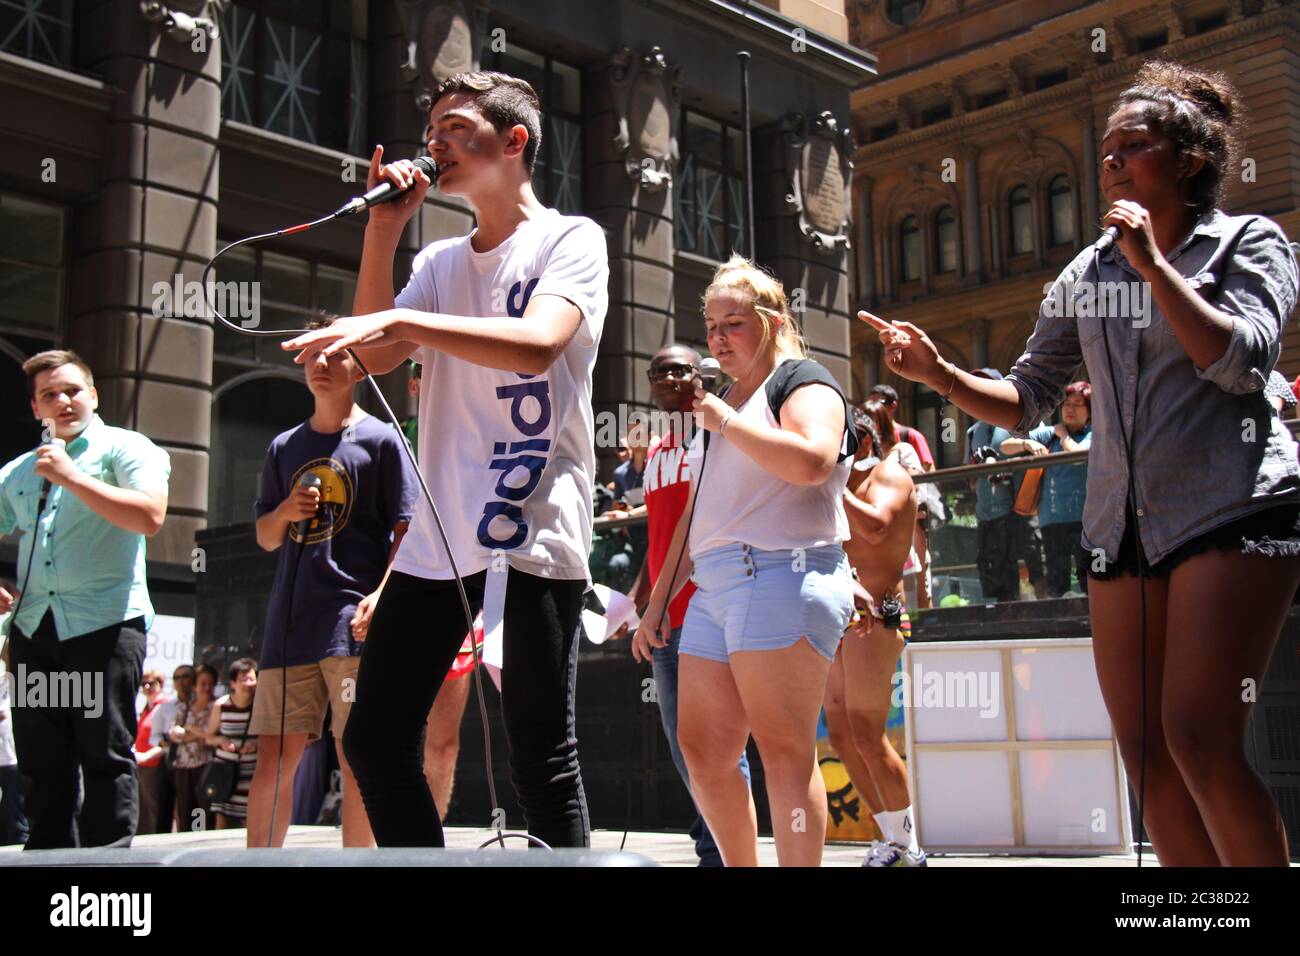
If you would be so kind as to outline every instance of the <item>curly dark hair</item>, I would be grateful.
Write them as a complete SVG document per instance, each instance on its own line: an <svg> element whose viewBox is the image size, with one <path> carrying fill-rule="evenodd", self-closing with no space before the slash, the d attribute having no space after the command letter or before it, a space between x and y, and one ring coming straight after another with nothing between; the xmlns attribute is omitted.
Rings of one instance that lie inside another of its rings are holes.
<svg viewBox="0 0 1300 956"><path fill-rule="evenodd" d="M1169 61L1156 60L1145 63L1138 71L1132 84L1119 95L1110 116L1129 104L1139 104L1143 120L1173 141L1180 158L1202 158L1205 164L1188 181L1188 203L1200 216L1221 204L1226 178L1237 163L1244 107L1239 93L1224 73L1197 69Z"/></svg>
<svg viewBox="0 0 1300 956"><path fill-rule="evenodd" d="M883 449L879 431L874 420L861 408L854 406L851 410L851 416L856 430L859 436L859 448L869 448L871 454L878 458L883 456Z"/></svg>

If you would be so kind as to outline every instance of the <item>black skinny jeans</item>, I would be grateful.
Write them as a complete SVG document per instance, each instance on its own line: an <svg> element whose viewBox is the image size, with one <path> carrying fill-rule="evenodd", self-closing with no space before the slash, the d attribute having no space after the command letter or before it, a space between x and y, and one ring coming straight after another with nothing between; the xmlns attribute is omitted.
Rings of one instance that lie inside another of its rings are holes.
<svg viewBox="0 0 1300 956"><path fill-rule="evenodd" d="M429 580L393 571L377 604L361 657L355 699L343 737L344 750L359 786L374 835L379 846L444 847L442 823L423 772L423 743L427 714L466 635L466 623L454 581ZM579 630L585 581L547 579L510 569L504 611L502 700L512 779L530 833L553 847L589 847L590 828L578 761L574 704ZM463 579L473 613L481 610L487 573L481 572Z"/></svg>

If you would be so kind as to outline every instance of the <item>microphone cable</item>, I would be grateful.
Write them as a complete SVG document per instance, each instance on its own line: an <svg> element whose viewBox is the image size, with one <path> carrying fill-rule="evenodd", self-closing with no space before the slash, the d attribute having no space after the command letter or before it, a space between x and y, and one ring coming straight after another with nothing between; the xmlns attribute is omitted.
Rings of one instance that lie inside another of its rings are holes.
<svg viewBox="0 0 1300 956"><path fill-rule="evenodd" d="M669 582L670 589L675 582L681 566L682 559L689 546L689 536L707 459L710 432L704 428L703 433L700 467L698 475L692 475L693 489L686 531ZM658 635L665 616L669 616L671 604L675 596L670 594L663 611L655 625L654 633ZM630 829L630 811L620 846L620 853L623 849ZM730 392L732 385L728 385L720 398L724 399ZM689 452L689 443L684 443L684 456ZM696 377L703 381L697 370Z"/></svg>
<svg viewBox="0 0 1300 956"><path fill-rule="evenodd" d="M496 843L504 848L505 839L524 839L532 845L550 849L543 841L526 833L505 832L495 811L499 806L493 770L490 731L481 675L482 653L477 641L473 640L474 621L464 584L436 505L413 452L401 429L400 424L373 376L353 350L348 348L348 353L360 369L387 418L401 439L401 444L417 478L425 500L428 504L451 567L466 623L475 662L474 675L483 730L487 784L494 813L493 818L496 834L482 846ZM218 259L236 247L304 232L356 210L349 204L332 213L311 221L239 239L221 248L206 264L202 280L205 302L212 313L225 327L238 334L262 337L291 337L309 333L307 329L262 330L244 327L231 322L214 307L209 277ZM277 776L283 757L283 736L277 761Z"/></svg>
<svg viewBox="0 0 1300 956"><path fill-rule="evenodd" d="M299 541L290 544L294 549L293 566L288 585L285 609L285 623L281 631L280 647L282 664L279 734L280 744L277 754L274 794L267 848L273 848L278 809L286 725L288 669L288 634L291 628L293 612L293 601L296 588L296 580L300 570L302 557L306 547L306 530L309 526L308 519L294 523L290 526L303 525ZM310 485L305 479L315 476L308 472L297 484L318 489L321 483L318 477Z"/></svg>
<svg viewBox="0 0 1300 956"><path fill-rule="evenodd" d="M1138 868L1142 868L1147 744L1147 606L1145 589L1146 565L1137 513L1136 480L1132 442L1133 438L1124 426L1122 404L1110 351L1106 317L1102 319L1103 342L1116 405L1117 425L1122 438L1128 471L1127 508L1126 524L1131 519L1132 523L1138 570L1140 620L1140 761L1138 795L1138 822L1136 834ZM1134 387L1134 430L1136 426L1137 393L1140 386L1140 352L1139 348ZM1100 280L1100 250L1094 246L1093 267L1094 276Z"/></svg>
<svg viewBox="0 0 1300 956"><path fill-rule="evenodd" d="M27 591L40 529L40 523L43 516L49 495L52 489L52 482L48 479L42 479L36 514L33 524L31 545L22 584L9 616L9 634L11 635ZM66 448L66 444L61 439L55 438L48 441L41 441L42 445L59 445ZM27 635L30 639L35 635Z"/></svg>

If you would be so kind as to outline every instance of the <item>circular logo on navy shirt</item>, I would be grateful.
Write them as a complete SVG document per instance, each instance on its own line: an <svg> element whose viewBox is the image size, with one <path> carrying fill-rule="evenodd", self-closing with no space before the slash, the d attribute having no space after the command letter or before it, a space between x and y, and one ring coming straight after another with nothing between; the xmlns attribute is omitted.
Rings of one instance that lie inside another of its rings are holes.
<svg viewBox="0 0 1300 956"><path fill-rule="evenodd" d="M295 488L306 474L311 473L320 479L320 503L316 514L309 525L305 539L299 536L296 523L290 525L289 535L292 541L313 544L328 540L346 527L354 501L354 489L351 479L341 463L331 458L318 458L306 463L294 474L292 484Z"/></svg>

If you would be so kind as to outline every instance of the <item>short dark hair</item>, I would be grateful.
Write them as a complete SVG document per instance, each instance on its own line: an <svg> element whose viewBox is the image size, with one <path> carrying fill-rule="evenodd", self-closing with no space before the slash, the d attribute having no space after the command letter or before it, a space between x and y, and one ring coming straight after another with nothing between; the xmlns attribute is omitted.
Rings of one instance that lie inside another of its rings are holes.
<svg viewBox="0 0 1300 956"><path fill-rule="evenodd" d="M35 381L39 373L52 370L67 365L73 365L82 371L89 386L94 388L94 380L92 371L82 358L72 350L48 350L33 355L22 364L22 370L26 376L30 398L35 399Z"/></svg>
<svg viewBox="0 0 1300 956"><path fill-rule="evenodd" d="M881 383L874 386L869 390L869 395L880 395L884 397L889 404L897 404L899 397L897 392L891 385Z"/></svg>
<svg viewBox="0 0 1300 956"><path fill-rule="evenodd" d="M211 676L214 686L218 680L217 670L211 665L203 662L195 667L196 675L196 679L201 674L206 673Z"/></svg>
<svg viewBox="0 0 1300 956"><path fill-rule="evenodd" d="M233 662L228 669L228 683L233 684L238 678L251 671L255 672L257 668L256 662L252 659L247 657L243 657Z"/></svg>
<svg viewBox="0 0 1300 956"><path fill-rule="evenodd" d="M524 80L496 71L477 71L455 74L442 81L433 93L430 103L430 112L442 97L455 93L464 93L473 97L476 107L492 124L498 133L519 125L524 126L529 136L523 152L524 166L531 176L541 140L541 107L539 97L531 85Z"/></svg>

